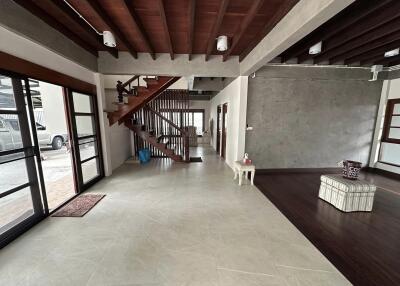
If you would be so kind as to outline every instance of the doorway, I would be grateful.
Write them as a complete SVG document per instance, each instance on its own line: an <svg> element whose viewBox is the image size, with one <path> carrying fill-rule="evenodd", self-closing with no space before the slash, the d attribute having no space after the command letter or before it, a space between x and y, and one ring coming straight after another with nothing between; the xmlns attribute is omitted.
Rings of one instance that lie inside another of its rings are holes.
<svg viewBox="0 0 400 286"><path fill-rule="evenodd" d="M43 203L46 199L41 192L39 187L40 167L40 154L35 134L35 130L31 124L32 115L27 108L26 103L31 104L31 98L25 96L28 84L27 80L21 78L10 74L0 74L0 85L1 89L0 98L0 248L6 243L14 238L20 233L34 224L45 216L45 209Z"/></svg>
<svg viewBox="0 0 400 286"><path fill-rule="evenodd" d="M104 170L101 150L100 131L97 107L96 95L83 93L64 87L28 78L22 75L6 71L0 70L0 248L5 245L33 225L104 177Z"/></svg>
<svg viewBox="0 0 400 286"><path fill-rule="evenodd" d="M226 147L227 129L227 117L228 105L226 102L222 107L222 119L221 138L221 158L222 156L225 160L226 158Z"/></svg>
<svg viewBox="0 0 400 286"><path fill-rule="evenodd" d="M221 137L222 129L221 131L222 123L222 115L221 117L222 112L222 108L219 104L217 107L217 130L216 134L217 138L216 143L216 150L219 155L221 155Z"/></svg>
<svg viewBox="0 0 400 286"><path fill-rule="evenodd" d="M50 212L71 198L76 195L77 191L73 169L74 164L70 146L70 139L71 137L68 118L68 112L63 87L45 82L29 79L30 94L32 99L36 130L39 147L45 187L48 207Z"/></svg>

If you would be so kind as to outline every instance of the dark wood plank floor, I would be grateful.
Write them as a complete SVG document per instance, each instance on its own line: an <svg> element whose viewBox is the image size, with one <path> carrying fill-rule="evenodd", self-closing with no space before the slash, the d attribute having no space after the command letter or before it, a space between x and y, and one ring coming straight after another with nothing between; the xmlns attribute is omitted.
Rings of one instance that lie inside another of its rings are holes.
<svg viewBox="0 0 400 286"><path fill-rule="evenodd" d="M255 184L280 210L347 278L352 284L366 286L370 285L389 286L400 285L400 182L380 175L369 173L362 174L362 177L375 184L379 187L375 196L373 212L344 213L318 198L318 193L321 173L293 173L291 174L258 174L255 178Z"/></svg>

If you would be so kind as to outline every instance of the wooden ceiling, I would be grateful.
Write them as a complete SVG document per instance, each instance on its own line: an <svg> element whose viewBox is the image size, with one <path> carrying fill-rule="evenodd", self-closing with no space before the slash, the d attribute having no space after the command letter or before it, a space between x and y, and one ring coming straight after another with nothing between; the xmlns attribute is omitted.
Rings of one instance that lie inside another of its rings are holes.
<svg viewBox="0 0 400 286"><path fill-rule="evenodd" d="M283 63L288 63L341 64L359 66L370 66L376 64L381 64L385 66L392 66L400 64L400 56L385 58L383 53L400 47L400 0L358 0L323 25L281 54L279 60ZM315 55L310 55L308 49L313 45L322 41L322 53Z"/></svg>
<svg viewBox="0 0 400 286"><path fill-rule="evenodd" d="M188 54L190 60L193 54L206 54L206 61L210 55L223 55L223 60L238 54L241 61L259 42L288 12L300 0L67 0L71 5L81 14L99 31L109 30L113 32L117 40L117 49L104 47L101 36L97 35L63 0L13 0L65 35L73 41L93 54L97 56L99 51L107 51L118 58L118 51L129 51L136 59L138 53L148 53L155 59L157 53L169 53L172 60L175 54ZM216 38L220 35L227 35L230 43L228 51L220 53L216 49Z"/></svg>

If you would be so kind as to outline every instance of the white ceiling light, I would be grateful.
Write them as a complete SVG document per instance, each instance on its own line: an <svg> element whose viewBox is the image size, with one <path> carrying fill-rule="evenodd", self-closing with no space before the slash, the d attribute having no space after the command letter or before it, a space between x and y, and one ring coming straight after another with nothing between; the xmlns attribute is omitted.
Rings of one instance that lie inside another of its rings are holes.
<svg viewBox="0 0 400 286"><path fill-rule="evenodd" d="M105 46L112 47L116 47L116 41L114 35L109 31L103 31L103 33L99 32L93 25L80 14L67 0L64 0L64 1L74 12L94 30L98 35L103 36L103 42Z"/></svg>
<svg viewBox="0 0 400 286"><path fill-rule="evenodd" d="M395 49L390 51L385 52L384 57L391 57L399 55L400 51L400 48Z"/></svg>
<svg viewBox="0 0 400 286"><path fill-rule="evenodd" d="M109 31L105 31L102 33L103 37L103 42L105 46L112 47L116 47L116 41L114 35Z"/></svg>
<svg viewBox="0 0 400 286"><path fill-rule="evenodd" d="M322 41L321 41L309 48L309 54L312 55L318 54L321 53L322 49Z"/></svg>
<svg viewBox="0 0 400 286"><path fill-rule="evenodd" d="M224 36L219 36L217 39L217 50L220 51L226 51L228 48L228 41L227 36L226 36L222 35Z"/></svg>

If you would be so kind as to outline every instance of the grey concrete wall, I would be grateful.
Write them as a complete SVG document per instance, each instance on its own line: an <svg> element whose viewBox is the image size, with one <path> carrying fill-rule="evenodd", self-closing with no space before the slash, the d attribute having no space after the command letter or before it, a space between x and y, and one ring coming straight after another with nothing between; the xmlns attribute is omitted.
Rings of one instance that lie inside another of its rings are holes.
<svg viewBox="0 0 400 286"><path fill-rule="evenodd" d="M97 58L93 55L82 48L65 36L17 4L11 0L0 0L0 25L35 42L36 42L61 55L93 71L97 71ZM28 49L26 52L29 53Z"/></svg>
<svg viewBox="0 0 400 286"><path fill-rule="evenodd" d="M258 169L271 168L304 168L335 167L338 161L345 159L357 160L367 164L370 152L382 85L382 81L368 82L371 74L368 69L348 68L294 67L263 67L256 74L256 78L249 78L249 85L247 109L247 124L255 129L246 132L246 150L254 161Z"/></svg>

